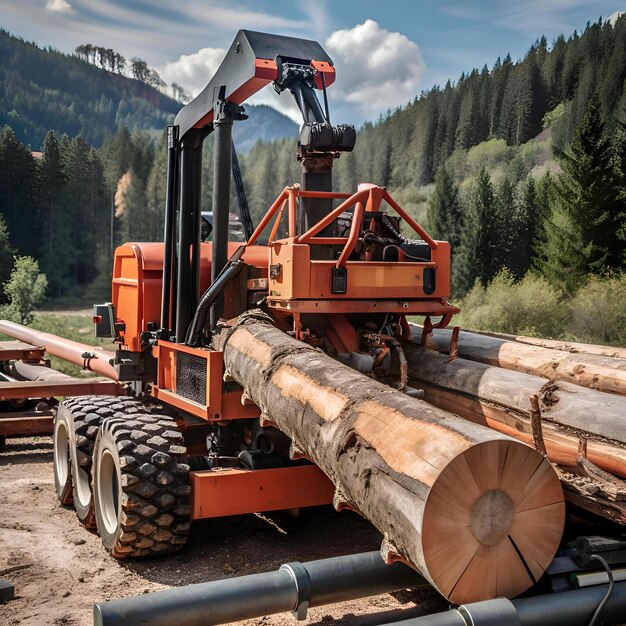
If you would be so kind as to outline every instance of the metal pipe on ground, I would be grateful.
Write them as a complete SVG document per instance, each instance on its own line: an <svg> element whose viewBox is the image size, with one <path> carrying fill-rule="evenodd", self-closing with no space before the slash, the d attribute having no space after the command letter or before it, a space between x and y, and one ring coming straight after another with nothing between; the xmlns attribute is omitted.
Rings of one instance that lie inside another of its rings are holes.
<svg viewBox="0 0 626 626"><path fill-rule="evenodd" d="M9 373L15 377L14 380L33 381L45 381L52 382L77 380L76 378L62 373L43 365L26 363L20 359L10 364L9 368Z"/></svg>
<svg viewBox="0 0 626 626"><path fill-rule="evenodd" d="M283 565L276 571L192 585L107 602L95 603L94 608L94 625L99 626L130 626L149 623L153 626L210 626L273 614L293 611L301 620L305 617L308 608L366 597L422 585L426 582L417 572L400 563L386 565L378 551L318 560L306 563L292 563Z"/></svg>
<svg viewBox="0 0 626 626"><path fill-rule="evenodd" d="M118 380L118 374L114 366L109 362L115 358L115 353L84 344L30 328L5 320L0 320L0 333L37 346L45 346L46 352L51 355L79 366L113 380Z"/></svg>
<svg viewBox="0 0 626 626"><path fill-rule="evenodd" d="M587 626L607 591L607 584L559 593L508 600L503 598L468 604L444 612L402 621L393 622L393 626L501 626L505 624L509 626ZM600 616L600 624L623 624L626 613L626 582L616 584L610 597ZM383 626L392 626L391 622Z"/></svg>

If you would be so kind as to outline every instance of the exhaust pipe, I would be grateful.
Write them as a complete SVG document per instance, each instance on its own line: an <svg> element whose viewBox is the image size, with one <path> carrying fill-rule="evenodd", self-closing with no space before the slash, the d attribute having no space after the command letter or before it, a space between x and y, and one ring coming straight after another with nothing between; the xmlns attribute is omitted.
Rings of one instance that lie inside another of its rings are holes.
<svg viewBox="0 0 626 626"><path fill-rule="evenodd" d="M106 602L94 604L94 625L99 626L132 626L142 624L154 626L209 626L239 621L251 618L292 611L298 619L304 619L309 607L326 605L423 585L425 581L418 573L402 563L386 565L377 551L301 563L297 562L283 565L276 571L192 585Z"/></svg>

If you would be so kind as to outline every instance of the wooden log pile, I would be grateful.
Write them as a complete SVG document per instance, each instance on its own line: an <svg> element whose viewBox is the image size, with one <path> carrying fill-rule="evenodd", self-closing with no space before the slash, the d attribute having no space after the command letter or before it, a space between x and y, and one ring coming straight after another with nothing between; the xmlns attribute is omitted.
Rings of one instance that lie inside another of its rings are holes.
<svg viewBox="0 0 626 626"><path fill-rule="evenodd" d="M458 347L459 358L451 358L421 347L421 327L412 327L414 342L405 346L412 385L424 387L427 401L443 409L516 438L537 448L555 465L564 486L567 499L582 508L621 524L626 524L626 417L626 397L581 386L582 378L575 383L552 379L554 368L543 368L548 358L544 353L554 351L529 345L514 347L537 352L530 361L521 360L517 350L513 369L505 369L487 363L510 364L511 347L501 345L510 342L472 333L460 333ZM447 354L450 350L451 332L435 331L429 344ZM612 371L609 357L598 356L606 361L603 367ZM529 374L524 371L546 373L545 377ZM621 359L615 359L617 371L621 371ZM598 380L591 380L589 385L597 387ZM579 354L570 355L562 350L563 355L579 358ZM497 357L496 350L507 356Z"/></svg>
<svg viewBox="0 0 626 626"><path fill-rule="evenodd" d="M472 330L468 332L499 338L508 341L515 341L526 344L569 352L575 354L587 354L626 359L626 348L611 346L556 340L519 335L515 335L502 333L494 333L476 330Z"/></svg>
<svg viewBox="0 0 626 626"><path fill-rule="evenodd" d="M400 559L412 565L448 599L458 603L519 594L541 576L558 547L564 523L564 499L558 478L550 463L535 450L506 435L467 421L370 379L313 348L284 334L263 314L255 310L218 329L212 347L223 351L226 374L243 386L245 395L262 409L262 425L278 427L292 439L291 457L306 457L318 465L336 485L335 507L354 509L371 521L384 535L383 553L389 561Z"/></svg>
<svg viewBox="0 0 626 626"><path fill-rule="evenodd" d="M626 359L620 359L593 354L576 353L506 340L496 337L460 331L458 343L458 356L471 360L498 367L540 376L552 380L559 380L607 392L626 395ZM428 341L428 346L445 354L449 351L452 334L451 329L434 330ZM414 325L414 333L421 338L421 328Z"/></svg>

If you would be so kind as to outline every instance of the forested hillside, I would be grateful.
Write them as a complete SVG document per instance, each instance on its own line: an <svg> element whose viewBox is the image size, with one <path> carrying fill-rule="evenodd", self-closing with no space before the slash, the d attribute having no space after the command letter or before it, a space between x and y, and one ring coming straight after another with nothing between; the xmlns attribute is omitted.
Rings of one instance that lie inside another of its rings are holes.
<svg viewBox="0 0 626 626"><path fill-rule="evenodd" d="M157 87L165 88L165 82L140 59L131 59L128 64L133 69L130 76L123 75L121 71L127 64L126 60L112 50L90 46L79 46L75 55L68 55L52 49L41 49L36 44L24 41L0 29L0 126L9 125L22 143L29 144L33 150L39 150L48 131L53 130L59 135L80 136L92 146L99 147L109 138L123 128L148 131L148 139L154 141L183 105L162 93ZM293 136L297 126L288 118L268 106L248 106L251 124L236 127L235 140L241 151L248 151L258 139L268 140ZM93 64L99 59L100 68ZM182 90L174 83L180 95Z"/></svg>
<svg viewBox="0 0 626 626"><path fill-rule="evenodd" d="M601 310L611 310L611 322L594 310L579 324L626 329L626 304L626 282L623 272L626 259L626 16L611 24L598 20L583 31L550 43L541 37L518 62L508 56L445 85L420 94L411 102L360 129L355 152L336 160L334 180L337 189L354 190L359 182L368 181L387 186L395 197L437 237L451 241L453 254L453 300L465 299L482 318L465 317L465 323L478 326L481 319L500 319L510 333L520 330L565 336L574 316L574 301L589 291ZM166 147L164 134L155 144L144 131L121 129L95 150L84 137L48 133L41 158L32 157L11 119L0 135L0 211L4 217L13 249L38 258L49 279L49 295L108 291L112 249L123 240L160 239L165 190ZM295 139L257 142L242 159L243 176L254 217L257 221L285 185L299 181L300 169L295 157ZM211 209L211 139L205 149L202 208ZM235 124L239 134L260 125L254 119ZM626 340L611 336L598 339L601 343ZM528 300L538 305L529 311Z"/></svg>

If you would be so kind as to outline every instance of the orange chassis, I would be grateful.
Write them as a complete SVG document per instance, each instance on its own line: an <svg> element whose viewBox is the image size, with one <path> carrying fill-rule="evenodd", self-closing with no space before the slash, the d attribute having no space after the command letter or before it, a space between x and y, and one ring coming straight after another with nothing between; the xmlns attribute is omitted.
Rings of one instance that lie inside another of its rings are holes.
<svg viewBox="0 0 626 626"><path fill-rule="evenodd" d="M254 278L247 278L244 289L265 294L267 310L283 328L293 331L296 337L306 339L308 330L303 327L302 315L319 314L326 335L339 353L358 350L358 337L346 315L356 313L399 313L404 332L408 333L405 315L441 316L438 326L444 327L459 309L447 303L450 286L450 255L448 243L434 240L397 204L384 188L361 184L355 194L303 191L296 185L284 189L246 244L229 243L229 253L245 244L243 261L255 271ZM332 502L334 488L330 480L313 464L285 468L260 470L218 469L191 472L193 519L320 505ZM205 347L196 348L161 340L152 349L157 362L157 376L151 387L152 397L192 417L190 423L203 424L261 417L259 408L246 399L241 389L225 391L223 353ZM163 244L133 244L118 247L114 264L113 301L118 318L125 326L121 348L131 351L141 351L142 333L159 318L163 253ZM360 235L385 201L431 249L431 261L403 261L395 262L351 259ZM330 198L342 201L334 210L303 234L296 235L297 205L300 198ZM349 209L353 212L349 235L342 237L322 236L323 231ZM210 272L210 244L202 244L200 283L202 291L208 287ZM246 309L230 286L226 292L226 317L234 317ZM340 251L336 260L317 260L311 252L315 245L336 246ZM333 293L330 287L334 268L345 268L347 279L342 293ZM191 389L180 381L187 363L193 364L197 378ZM425 293L423 276L426 269L436 271L436 287ZM266 245L255 245L268 227L270 231ZM190 446L190 453L202 453L202 443ZM276 238L281 227L286 231L287 237ZM188 427L190 419L181 420L181 426Z"/></svg>

